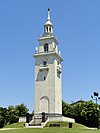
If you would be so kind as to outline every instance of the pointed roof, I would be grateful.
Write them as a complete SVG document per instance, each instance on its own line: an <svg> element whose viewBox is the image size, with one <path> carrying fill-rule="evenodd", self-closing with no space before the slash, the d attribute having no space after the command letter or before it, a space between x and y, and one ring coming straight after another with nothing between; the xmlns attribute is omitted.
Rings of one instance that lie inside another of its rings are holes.
<svg viewBox="0 0 100 133"><path fill-rule="evenodd" d="M50 20L50 9L48 7L48 11L47 20L45 24L46 25L52 25L53 26Z"/></svg>

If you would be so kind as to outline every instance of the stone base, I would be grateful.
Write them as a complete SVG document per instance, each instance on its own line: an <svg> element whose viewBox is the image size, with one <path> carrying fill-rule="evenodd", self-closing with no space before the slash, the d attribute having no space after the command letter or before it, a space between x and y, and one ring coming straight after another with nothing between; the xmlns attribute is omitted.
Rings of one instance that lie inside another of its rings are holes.
<svg viewBox="0 0 100 133"><path fill-rule="evenodd" d="M75 123L75 120L71 118L62 116L61 114L46 114L45 117L46 118L44 122L43 123L42 116L41 114L37 115L34 115L33 119L32 120L29 124L29 126L45 126L47 122L58 121L60 121L65 122L63 121L71 123Z"/></svg>
<svg viewBox="0 0 100 133"><path fill-rule="evenodd" d="M63 115L59 114L54 113L56 114L52 113L45 113L45 115L44 116L41 114L43 113L38 113L40 114L34 114L34 119L33 117L34 121L32 120L30 123L30 125L41 125L42 121L44 124L45 120L46 122L49 117L51 118L55 118L56 119L58 117L63 117L61 116ZM43 117L44 117L46 117L44 119L43 121Z"/></svg>
<svg viewBox="0 0 100 133"><path fill-rule="evenodd" d="M48 118L49 123L51 121L59 121L64 122L75 123L75 120L71 118L67 117L61 116L54 117L50 116Z"/></svg>

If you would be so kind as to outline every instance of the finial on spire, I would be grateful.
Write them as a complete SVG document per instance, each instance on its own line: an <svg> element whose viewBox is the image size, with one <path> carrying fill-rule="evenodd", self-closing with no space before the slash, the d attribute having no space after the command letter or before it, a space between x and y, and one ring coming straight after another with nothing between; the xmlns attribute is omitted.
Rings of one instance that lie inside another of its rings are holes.
<svg viewBox="0 0 100 133"><path fill-rule="evenodd" d="M50 11L49 7L48 10L49 11Z"/></svg>
<svg viewBox="0 0 100 133"><path fill-rule="evenodd" d="M48 7L48 15L47 20L50 20L50 9Z"/></svg>

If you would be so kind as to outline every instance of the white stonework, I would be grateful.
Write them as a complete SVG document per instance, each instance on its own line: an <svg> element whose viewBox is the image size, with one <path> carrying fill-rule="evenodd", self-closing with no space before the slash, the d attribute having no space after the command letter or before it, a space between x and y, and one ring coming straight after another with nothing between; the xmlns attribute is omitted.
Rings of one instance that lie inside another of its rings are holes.
<svg viewBox="0 0 100 133"><path fill-rule="evenodd" d="M48 16L47 21L44 26L44 34L38 39L39 41L39 45L38 49L36 46L36 51L34 56L35 60L35 76L34 83L35 81L34 92L34 113L37 116L43 112L47 113L48 114L62 114L62 80L61 71L62 73L61 63L63 60L58 50L58 42L53 33L53 26L50 20L50 10L48 10Z"/></svg>
<svg viewBox="0 0 100 133"><path fill-rule="evenodd" d="M48 119L49 122L52 121L50 122L54 121L52 122L56 121L60 121L72 123L75 123L75 120L71 118L62 116L59 116L55 117L49 116Z"/></svg>
<svg viewBox="0 0 100 133"><path fill-rule="evenodd" d="M62 115L62 70L61 63L63 60L61 56L61 54L58 49L58 42L53 33L53 26L50 20L50 11L48 8L48 15L47 20L44 26L44 33L43 35L39 37L38 42L39 40L39 45L40 46L36 47L34 58L35 58L35 69L34 88L34 119L28 124L33 125L38 125L42 123L43 121L43 114L44 112L46 116L45 119L47 120L49 119L50 121L54 119L58 119L63 121L64 119L64 117Z"/></svg>

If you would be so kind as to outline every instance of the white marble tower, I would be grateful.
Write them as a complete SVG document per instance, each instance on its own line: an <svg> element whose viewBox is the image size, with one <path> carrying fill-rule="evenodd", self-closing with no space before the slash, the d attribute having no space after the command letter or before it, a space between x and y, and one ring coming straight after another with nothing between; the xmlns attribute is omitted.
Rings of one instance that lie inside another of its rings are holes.
<svg viewBox="0 0 100 133"><path fill-rule="evenodd" d="M53 30L53 25L50 20L50 9L48 9L47 21L46 22L44 25L44 31L43 35L38 38L39 44L38 48L37 46L36 48L34 57L35 59L35 69L34 88L34 117L39 118L37 117L41 117L42 112L45 112L47 116L54 115L62 115L62 73L61 62L63 61L60 51L58 51L58 42L54 35Z"/></svg>

